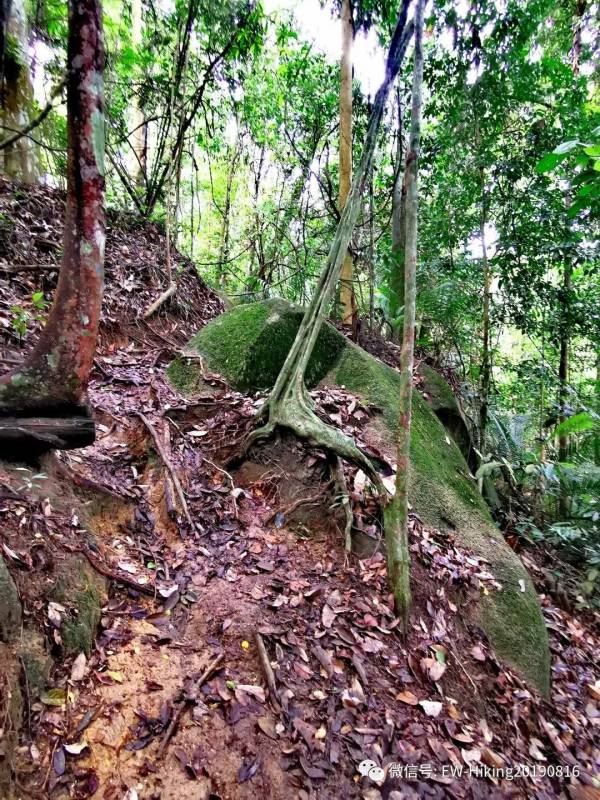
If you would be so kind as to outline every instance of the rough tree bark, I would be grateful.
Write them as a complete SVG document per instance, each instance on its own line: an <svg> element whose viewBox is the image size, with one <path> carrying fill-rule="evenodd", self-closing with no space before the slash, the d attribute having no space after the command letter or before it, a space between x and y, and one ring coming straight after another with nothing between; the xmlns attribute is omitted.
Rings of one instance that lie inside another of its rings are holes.
<svg viewBox="0 0 600 800"><path fill-rule="evenodd" d="M105 240L103 203L104 181L104 116L103 83L104 55L100 0L69 0L68 74L67 97L68 133L67 194L63 244L63 257L54 301L46 324L32 353L21 367L0 378L0 415L10 416L43 414L53 417L85 412L87 386L95 352L103 289L104 244Z"/></svg>
<svg viewBox="0 0 600 800"><path fill-rule="evenodd" d="M326 261L311 301L300 325L297 335L270 395L259 413L259 417L267 418L264 426L252 432L245 442L244 453L255 440L270 436L277 426L288 428L298 435L362 466L370 475L382 497L387 494L374 467L353 441L318 419L312 408L312 403L304 383L304 375L336 286L345 254L360 211L362 196L370 173L377 136L390 88L398 72L414 28L413 24L405 24L410 0L403 0L399 17L387 57L385 78L376 96L370 118L362 157L357 170Z"/></svg>
<svg viewBox="0 0 600 800"><path fill-rule="evenodd" d="M410 136L405 168L407 188L406 211L405 268L405 294L403 336L401 355L400 375L399 420L397 430L397 468L394 497L384 509L384 523L387 558L388 578L394 597L397 612L407 631L411 602L410 577L410 556L408 536L408 491L409 483L413 369L415 328L416 280L418 221L418 189L417 180L422 108L423 58L423 21L425 0L418 0L415 15L415 43Z"/></svg>
<svg viewBox="0 0 600 800"><path fill-rule="evenodd" d="M339 209L341 214L344 208L351 187L352 177L352 48L354 35L350 0L342 0L341 14L342 50L340 65L340 127L339 150ZM351 324L355 305L353 290L353 261L351 253L346 251L340 278L340 301L342 312L342 321L346 324Z"/></svg>

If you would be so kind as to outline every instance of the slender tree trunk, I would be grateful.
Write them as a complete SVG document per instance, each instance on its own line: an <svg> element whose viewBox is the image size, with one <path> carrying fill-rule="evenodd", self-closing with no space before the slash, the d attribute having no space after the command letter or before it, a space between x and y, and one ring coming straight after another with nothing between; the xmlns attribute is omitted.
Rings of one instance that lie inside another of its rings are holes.
<svg viewBox="0 0 600 800"><path fill-rule="evenodd" d="M346 203L352 180L352 63L353 29L351 5L350 0L342 0L341 23L342 54L340 64L340 129L339 152L339 209L341 213ZM353 290L353 262L352 255L347 251L342 267L340 278L340 297L342 320L345 324L351 324L355 306Z"/></svg>
<svg viewBox="0 0 600 800"><path fill-rule="evenodd" d="M489 396L491 377L490 326L491 284L491 276L488 259L485 227L487 222L484 169L481 165L480 170L481 200L480 229L480 237L482 252L483 286L482 344L482 358L480 384L479 447L482 454L486 453L486 433L489 405Z"/></svg>
<svg viewBox="0 0 600 800"><path fill-rule="evenodd" d="M223 211L223 219L221 241L221 245L219 257L219 269L218 282L220 290L224 290L226 285L226 265L229 259L230 243L230 225L231 207L233 187L238 158L240 153L239 141L235 147L234 151L229 150L230 156L230 164L227 176L225 201Z"/></svg>
<svg viewBox="0 0 600 800"><path fill-rule="evenodd" d="M79 407L85 402L87 386L95 352L103 289L104 244L105 240L103 204L104 182L104 125L103 80L104 56L100 1L96 0L69 0L69 15L67 108L68 124L67 196L63 243L63 257L54 301L46 324L31 355L24 365L0 379L0 413L31 413L37 410L59 413L74 406Z"/></svg>
<svg viewBox="0 0 600 800"><path fill-rule="evenodd" d="M369 185L369 205L368 209L369 217L369 328L373 331L375 316L375 284L376 280L375 269L374 221L374 214L375 210L374 203L374 171L372 167Z"/></svg>
<svg viewBox="0 0 600 800"><path fill-rule="evenodd" d="M145 182L147 166L147 126L144 122L144 114L140 102L140 97L136 94L131 113L132 141L131 141L134 157L133 169L137 186L142 188ZM141 0L132 0L131 11L131 22L132 26L131 39L133 48L137 52L141 51L143 40L143 29L142 4Z"/></svg>
<svg viewBox="0 0 600 800"><path fill-rule="evenodd" d="M411 601L410 578L410 556L408 534L408 492L409 486L412 398L412 380L414 353L415 327L417 248L418 230L418 169L422 108L423 64L423 20L425 0L418 0L415 16L415 46L412 94L410 138L405 168L407 179L405 261L405 304L400 373L399 419L397 431L397 468L394 497L384 510L384 520L389 583L393 593L397 612L407 631Z"/></svg>
<svg viewBox="0 0 600 800"><path fill-rule="evenodd" d="M566 418L566 414L568 402L568 388L570 357L570 300L572 276L572 265L567 259L564 264L560 315L559 348L560 346L558 381L559 385L559 421L563 422ZM579 75L579 64L582 42L581 35L582 21L586 6L586 0L577 0L575 7L575 20L573 30L572 53L572 71L574 76ZM561 434L558 440L558 458L561 463L567 461L569 452L569 439L568 434ZM559 502L559 512L562 518L566 518L569 510L569 499L565 490L561 487Z"/></svg>
<svg viewBox="0 0 600 800"><path fill-rule="evenodd" d="M397 94L398 134L396 149L396 172L392 198L392 261L390 279L390 316L392 323L397 319L404 304L405 239L406 235L406 220L407 172L402 169L403 155L402 112L399 88ZM392 340L399 343L401 327L398 323L392 327Z"/></svg>
<svg viewBox="0 0 600 800"><path fill-rule="evenodd" d="M270 436L277 426L284 427L340 456L356 462L367 471L382 497L386 494L381 479L369 460L353 441L319 419L314 412L304 381L307 365L312 354L335 288L338 282L344 256L360 211L362 199L371 168L377 137L390 87L398 73L414 28L412 23L407 24L407 14L410 0L402 0L400 13L387 56L385 78L377 93L370 117L362 156L345 206L340 218L330 250L311 300L302 320L296 336L267 401L263 405L258 416L267 420L264 426L253 431L245 440L245 450L256 440Z"/></svg>
<svg viewBox="0 0 600 800"><path fill-rule="evenodd" d="M596 413L600 415L600 345L597 345L596 354L596 361L595 366L596 370L595 393L595 403ZM600 466L600 436L596 436L594 442L594 458L596 466Z"/></svg>
<svg viewBox="0 0 600 800"><path fill-rule="evenodd" d="M570 262L566 262L563 269L562 302L559 347L560 347L559 364L559 419L561 423L567 418L568 396L568 388L570 357L570 324L569 313L572 270ZM568 460L569 442L568 435L559 435L559 462Z"/></svg>

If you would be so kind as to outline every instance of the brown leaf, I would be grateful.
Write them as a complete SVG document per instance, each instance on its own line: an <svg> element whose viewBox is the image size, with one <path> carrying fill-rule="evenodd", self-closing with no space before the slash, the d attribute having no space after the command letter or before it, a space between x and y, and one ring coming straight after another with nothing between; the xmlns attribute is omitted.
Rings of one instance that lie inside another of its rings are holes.
<svg viewBox="0 0 600 800"><path fill-rule="evenodd" d="M324 604L322 611L322 623L325 628L330 629L335 619L335 613L328 604Z"/></svg>
<svg viewBox="0 0 600 800"><path fill-rule="evenodd" d="M407 704L416 706L419 702L418 698L411 692L406 690L396 695L396 700Z"/></svg>

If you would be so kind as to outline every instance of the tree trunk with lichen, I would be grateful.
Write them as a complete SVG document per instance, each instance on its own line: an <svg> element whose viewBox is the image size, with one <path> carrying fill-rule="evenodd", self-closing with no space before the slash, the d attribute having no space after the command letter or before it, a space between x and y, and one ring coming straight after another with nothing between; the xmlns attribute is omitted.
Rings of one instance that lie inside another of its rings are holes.
<svg viewBox="0 0 600 800"><path fill-rule="evenodd" d="M418 216L418 195L417 176L420 141L423 71L423 19L425 0L418 0L415 16L415 46L411 117L410 139L405 168L407 190L406 207L405 271L404 282L405 291L403 337L401 354L400 375L399 420L397 430L397 468L394 497L384 510L384 524L387 555L388 578L394 597L397 612L407 630L411 601L410 578L410 556L408 536L408 499L412 404L412 380L414 353Z"/></svg>
<svg viewBox="0 0 600 800"><path fill-rule="evenodd" d="M69 0L68 78L67 94L68 138L67 191L62 260L57 289L47 322L32 353L23 365L0 379L0 415L39 415L56 416L85 409L87 387L95 353L103 290L104 243L105 237L103 204L104 182L104 123L103 79L104 57L100 0Z"/></svg>
<svg viewBox="0 0 600 800"><path fill-rule="evenodd" d="M260 417L266 417L266 425L252 432L246 441L244 451L256 440L268 437L278 426L287 428L304 438L362 466L368 473L383 497L385 491L375 468L353 441L334 428L323 423L315 414L304 381L306 369L324 320L338 280L346 251L361 208L361 200L370 172L379 129L390 88L398 72L413 31L413 24L405 24L410 0L403 0L400 14L387 57L385 78L376 96L370 118L362 157L336 231L328 256L311 301L300 325L297 335L271 392L260 413Z"/></svg>
<svg viewBox="0 0 600 800"><path fill-rule="evenodd" d="M341 19L342 41L342 51L340 63L340 126L339 149L339 209L341 214L346 204L352 181L352 47L354 34L353 29L351 5L350 0L342 0ZM355 306L353 287L353 261L351 253L346 249L340 276L340 300L342 320L346 324L351 324Z"/></svg>

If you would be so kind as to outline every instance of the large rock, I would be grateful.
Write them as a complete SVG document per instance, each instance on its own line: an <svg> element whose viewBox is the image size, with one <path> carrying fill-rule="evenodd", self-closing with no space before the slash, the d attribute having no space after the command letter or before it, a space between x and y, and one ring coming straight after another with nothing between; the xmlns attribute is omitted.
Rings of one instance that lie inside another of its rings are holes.
<svg viewBox="0 0 600 800"><path fill-rule="evenodd" d="M411 504L425 523L442 530L452 530L463 545L487 560L504 589L482 597L473 616L486 632L498 656L509 662L546 695L549 688L549 652L547 634L534 587L518 556L511 550L494 524L473 480L459 447L449 436L432 409L419 395L414 395L411 452ZM207 369L222 374L233 387L243 391L267 389L272 386L300 324L303 312L278 298L237 307L212 321L189 342L188 349L201 353ZM331 325L324 324L307 371L307 384L314 385L321 382L344 387L378 409L369 433L381 449L393 455L393 433L396 426L399 391L399 374L350 342ZM197 362L181 359L169 365L168 374L173 384L183 392L190 392L201 386L201 373Z"/></svg>

